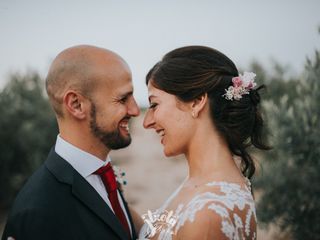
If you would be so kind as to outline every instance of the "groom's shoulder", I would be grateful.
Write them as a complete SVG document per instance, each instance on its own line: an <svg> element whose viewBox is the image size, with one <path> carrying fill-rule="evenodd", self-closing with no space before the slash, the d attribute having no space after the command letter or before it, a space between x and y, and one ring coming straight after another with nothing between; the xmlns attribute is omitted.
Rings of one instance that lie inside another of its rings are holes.
<svg viewBox="0 0 320 240"><path fill-rule="evenodd" d="M41 232L41 234L49 228L52 229L48 226L54 226L64 218L66 214L62 215L70 205L66 194L71 192L69 186L61 184L49 170L44 162L28 179L17 195L9 213L5 229L5 233L10 234L7 236L23 236L27 233L35 234L35 236ZM33 239L29 237L28 239Z"/></svg>
<svg viewBox="0 0 320 240"><path fill-rule="evenodd" d="M57 184L56 181L45 166L43 163L28 179L21 189L20 190L16 197L16 199L14 205L18 204L29 205L36 201L36 202L41 201L41 198L51 194L53 189L52 188Z"/></svg>
<svg viewBox="0 0 320 240"><path fill-rule="evenodd" d="M25 195L29 196L29 198L35 197L40 195L43 193L49 193L51 188L57 183L57 182L54 177L46 167L44 162L27 180L26 182L20 191L18 195Z"/></svg>
<svg viewBox="0 0 320 240"><path fill-rule="evenodd" d="M48 158L28 179L17 195L13 205L13 209L18 209L31 208L35 207L39 208L43 207L47 207L55 202L57 202L60 198L65 196L70 193L70 186L61 183L56 177L48 168L46 164Z"/></svg>

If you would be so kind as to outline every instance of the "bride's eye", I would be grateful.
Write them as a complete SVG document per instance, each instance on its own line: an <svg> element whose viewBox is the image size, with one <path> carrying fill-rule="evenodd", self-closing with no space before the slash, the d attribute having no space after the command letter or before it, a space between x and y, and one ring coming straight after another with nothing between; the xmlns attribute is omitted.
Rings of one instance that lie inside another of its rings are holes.
<svg viewBox="0 0 320 240"><path fill-rule="evenodd" d="M153 109L159 104L156 103L150 103L149 109Z"/></svg>

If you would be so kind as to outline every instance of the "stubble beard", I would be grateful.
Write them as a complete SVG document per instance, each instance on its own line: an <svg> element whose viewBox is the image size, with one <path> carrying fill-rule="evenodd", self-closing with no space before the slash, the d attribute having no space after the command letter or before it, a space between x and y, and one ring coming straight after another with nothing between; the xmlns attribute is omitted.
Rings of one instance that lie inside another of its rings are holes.
<svg viewBox="0 0 320 240"><path fill-rule="evenodd" d="M96 105L92 102L91 101L90 120L90 129L93 135L97 137L100 141L102 143L108 148L114 150L124 148L130 145L131 141L131 137L129 133L128 136L122 136L119 130L120 129L114 129L116 130L110 132L106 131L101 127L98 125L97 120Z"/></svg>

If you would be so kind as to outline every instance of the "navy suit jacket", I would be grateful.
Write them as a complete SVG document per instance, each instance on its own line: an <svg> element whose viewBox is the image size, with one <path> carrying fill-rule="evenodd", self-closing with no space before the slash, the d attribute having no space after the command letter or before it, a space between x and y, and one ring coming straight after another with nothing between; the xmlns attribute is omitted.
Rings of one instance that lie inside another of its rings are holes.
<svg viewBox="0 0 320 240"><path fill-rule="evenodd" d="M128 240L126 232L117 218L105 202L90 184L67 162L53 151L52 149L47 159L43 165L33 174L18 194L10 213L3 233L2 240L6 240L10 235L17 240L48 240L69 239L80 240L84 239L105 240ZM121 195L130 220L131 227L133 231L133 239L137 239L131 216L126 203Z"/></svg>

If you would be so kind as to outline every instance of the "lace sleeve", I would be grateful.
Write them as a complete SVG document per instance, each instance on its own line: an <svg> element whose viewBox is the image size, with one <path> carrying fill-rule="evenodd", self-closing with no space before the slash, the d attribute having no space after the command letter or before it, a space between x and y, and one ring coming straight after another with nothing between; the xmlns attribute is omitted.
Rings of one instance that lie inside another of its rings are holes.
<svg viewBox="0 0 320 240"><path fill-rule="evenodd" d="M223 224L223 219L220 214L216 212L211 210L210 208L212 204L209 204L201 210L197 211L193 221L186 221L184 225L180 228L177 234L178 239L194 240L195 239L210 239L210 240L214 239L225 240L230 239L225 233L222 228Z"/></svg>
<svg viewBox="0 0 320 240"><path fill-rule="evenodd" d="M222 182L213 182L207 184L209 191L198 193L186 203L180 203L174 211L176 222L166 228L159 228L159 235L152 239L164 240L181 239L193 240L196 239L226 239L230 240L239 239L256 239L256 221L255 204L249 188L237 184ZM140 236L148 237L148 228L144 224L144 230L140 232ZM161 208L159 213L163 213L164 208Z"/></svg>
<svg viewBox="0 0 320 240"><path fill-rule="evenodd" d="M179 218L175 228L175 233L179 235L183 233L182 239L256 239L256 219L254 202L250 191L241 189L240 187L233 184L220 183L220 192L214 191L198 194L184 207L178 208L177 213Z"/></svg>

